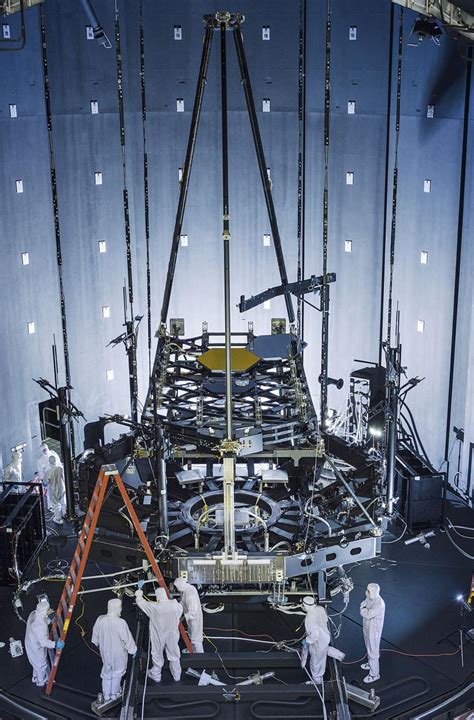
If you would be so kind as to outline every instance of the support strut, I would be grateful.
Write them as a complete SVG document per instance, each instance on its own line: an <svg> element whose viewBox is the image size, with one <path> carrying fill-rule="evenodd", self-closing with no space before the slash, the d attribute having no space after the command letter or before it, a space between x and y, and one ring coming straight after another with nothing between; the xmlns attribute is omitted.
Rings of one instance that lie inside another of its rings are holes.
<svg viewBox="0 0 474 720"><path fill-rule="evenodd" d="M282 248L280 234L272 195L271 182L267 173L267 167L255 107L253 95L243 43L240 25L236 25L233 30L234 39L241 76L241 81L245 96L257 158L269 219L276 256L282 285L288 285L288 278ZM285 302L290 324L295 323L295 317L292 299L289 292L285 292Z"/></svg>

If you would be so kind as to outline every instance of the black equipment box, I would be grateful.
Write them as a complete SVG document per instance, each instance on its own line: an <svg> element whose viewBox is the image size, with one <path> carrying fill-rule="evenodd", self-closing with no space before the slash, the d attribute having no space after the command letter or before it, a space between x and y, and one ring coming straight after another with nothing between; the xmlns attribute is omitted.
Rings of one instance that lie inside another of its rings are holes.
<svg viewBox="0 0 474 720"><path fill-rule="evenodd" d="M445 474L436 472L424 462L422 458L406 448L399 448L396 457L396 462L398 481L397 493L400 498L398 507L406 522L409 531L418 531L439 526L442 521L443 514L445 483Z"/></svg>
<svg viewBox="0 0 474 720"><path fill-rule="evenodd" d="M17 483L3 482L4 489L0 497L0 584L6 584L13 583L17 584L36 558L46 537L46 528L43 499L43 485L39 483L26 483L21 486Z"/></svg>

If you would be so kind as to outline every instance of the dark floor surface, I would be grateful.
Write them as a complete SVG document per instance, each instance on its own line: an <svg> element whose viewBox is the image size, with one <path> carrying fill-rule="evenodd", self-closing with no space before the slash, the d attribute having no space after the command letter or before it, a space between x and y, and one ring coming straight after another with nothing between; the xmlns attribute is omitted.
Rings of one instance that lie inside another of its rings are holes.
<svg viewBox="0 0 474 720"><path fill-rule="evenodd" d="M381 679L374 686L382 707L372 716L378 720L397 717L399 713L459 684L474 670L474 642L465 645L463 669L459 650L460 604L455 597L468 594L474 567L473 561L463 556L452 546L444 533L438 531L428 551L418 543L406 547L403 541L384 543L381 557L351 567L350 572L355 585L345 615L333 617L337 626L341 620L341 632L334 645L347 653L341 668L347 682L360 685L365 672L358 667L365 651L363 642L359 607L367 582L379 582L386 605L381 661ZM90 710L90 704L100 688L100 659L90 644L91 629L97 615L104 612L112 593L103 592L85 596L84 609L79 602L74 616L87 633L83 639L77 624L73 624L62 658L52 699L46 699L42 691L31 683L31 672L26 655L12 659L8 653L8 638L24 639L24 625L14 612L11 601L11 588L1 587L0 591L1 615L0 638L7 646L0 650L1 666L0 685L10 696L47 718L76 718L95 717ZM256 718L322 718L321 702L316 694L308 699L280 699L279 704L269 701L233 702L200 700L196 680L183 674L182 685L196 688L190 699L145 698L144 719L189 717L233 719ZM261 672L270 670L264 650L274 650L273 646L240 640L230 627L251 635L265 635L260 640L289 640L302 636L302 631L295 632L303 617L293 617L271 609L263 603L240 603L227 607L225 612L204 615L207 636L234 635L232 640L212 640L221 653L233 650L257 653L261 658ZM54 608L62 587L62 582L46 581L32 587L24 602L23 618L34 608L37 592L46 591ZM280 691L285 683L303 683L307 678L299 668L276 670L277 679L268 682ZM455 502L449 504L447 515L456 524L474 527L474 512ZM125 598L123 613L133 633L137 615L132 599ZM474 541L455 536L458 543L469 554L474 555ZM369 710L357 705L350 705L354 718L370 717ZM52 556L51 551L43 551L40 558L41 567L45 568ZM163 685L177 689L166 669L163 674ZM342 606L342 598L338 595L329 613L336 613ZM226 670L232 675L249 675L247 671L233 670L228 662ZM89 563L86 574L98 574L97 565ZM474 627L474 612L466 617L467 628ZM103 586L105 581L90 581L87 587ZM220 680L226 681L225 669L216 670ZM119 709L108 712L108 717L119 717ZM214 652L212 645L205 642L205 651ZM36 577L39 569L35 566L30 577ZM67 557L67 552L60 550L59 557Z"/></svg>

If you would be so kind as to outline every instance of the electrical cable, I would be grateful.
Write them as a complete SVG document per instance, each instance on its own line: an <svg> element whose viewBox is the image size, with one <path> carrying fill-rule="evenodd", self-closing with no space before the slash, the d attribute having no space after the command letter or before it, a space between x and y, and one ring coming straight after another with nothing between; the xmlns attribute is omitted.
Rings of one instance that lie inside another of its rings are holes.
<svg viewBox="0 0 474 720"><path fill-rule="evenodd" d="M471 560L474 560L474 555L472 555L463 550L454 540L451 536L447 528L445 528L445 531L448 538L457 551L467 558Z"/></svg>
<svg viewBox="0 0 474 720"><path fill-rule="evenodd" d="M133 568L127 570L123 570L112 573L107 574L103 573L101 575L83 576L82 581L86 580L101 579L102 577L107 578L134 572L143 571L143 565Z"/></svg>
<svg viewBox="0 0 474 720"><path fill-rule="evenodd" d="M400 514L396 513L396 517L402 521L404 525L404 528L400 536L393 540L386 541L382 540L381 541L382 544L393 544L401 540L404 536L407 531L407 524Z"/></svg>
<svg viewBox="0 0 474 720"><path fill-rule="evenodd" d="M217 655L221 663L223 669L226 674L230 679L235 680L244 680L248 678L242 676L232 676L228 671L218 650L216 645L213 643L211 638L204 633L203 632L203 637L209 641L214 648ZM229 639L227 638L220 638L223 639Z"/></svg>
<svg viewBox="0 0 474 720"><path fill-rule="evenodd" d="M451 520L447 517L446 518L446 519L452 529L461 537L468 539L474 539L474 535L471 536L462 534L457 531L459 530L467 530L474 533L474 528L466 526L454 525Z"/></svg>

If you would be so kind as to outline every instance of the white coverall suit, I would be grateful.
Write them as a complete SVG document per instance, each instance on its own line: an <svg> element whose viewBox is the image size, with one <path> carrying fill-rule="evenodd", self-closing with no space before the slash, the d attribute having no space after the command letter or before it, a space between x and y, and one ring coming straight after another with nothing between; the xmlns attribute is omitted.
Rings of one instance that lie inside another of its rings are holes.
<svg viewBox="0 0 474 720"><path fill-rule="evenodd" d="M54 512L53 519L54 523L62 524L62 520L65 510L65 493L64 472L62 466L58 465L55 457L52 454L49 458L49 468L44 478L44 482L47 487L47 501L48 507Z"/></svg>
<svg viewBox="0 0 474 720"><path fill-rule="evenodd" d="M105 701L119 697L121 690L121 680L126 671L128 658L128 654L134 655L137 651L137 647L126 621L120 617L122 606L121 599L115 598L108 601L107 615L102 615L97 618L92 631L92 642L99 648L103 664L101 673L102 683L102 690Z"/></svg>
<svg viewBox="0 0 474 720"><path fill-rule="evenodd" d="M49 460L50 457L55 457L57 466L61 466L61 461L59 456L54 450L50 450L47 444L45 442L41 447L41 453L37 460L37 470L40 480L45 484L45 488L47 489L46 480L46 475L49 470L51 466ZM51 509L49 495L47 492L46 497L47 505L48 509Z"/></svg>
<svg viewBox="0 0 474 720"><path fill-rule="evenodd" d="M330 642L330 634L328 628L328 621L326 611L322 606L312 605L307 608L305 622L306 638L310 660L310 671L313 681L317 684L321 684L324 676Z"/></svg>
<svg viewBox="0 0 474 720"><path fill-rule="evenodd" d="M29 616L27 622L25 638L25 648L28 659L33 668L32 682L36 684L38 687L42 687L47 683L49 675L49 667L47 659L47 648L51 649L55 648L55 641L49 639L48 624L47 620L50 607L47 602L43 601L37 604L36 610L32 611Z"/></svg>
<svg viewBox="0 0 474 720"><path fill-rule="evenodd" d="M166 654L174 681L179 681L181 677L180 650L179 645L179 624L183 611L182 605L173 599L169 599L164 588L158 588L155 592L157 602L151 602L144 599L141 588L135 592L136 601L138 606L150 619L149 633L150 632L153 666L148 674L151 679L157 682L161 682L161 674L164 661L164 651Z"/></svg>
<svg viewBox="0 0 474 720"><path fill-rule="evenodd" d="M203 614L200 599L197 589L192 585L182 578L177 578L174 583L175 588L181 593L181 602L188 627L190 639L192 644L194 653L204 653L203 642Z"/></svg>
<svg viewBox="0 0 474 720"><path fill-rule="evenodd" d="M380 596L380 586L374 582L367 585L366 598L361 604L360 609L360 613L363 619L363 634L368 656L368 668L363 667L370 670L369 674L363 681L370 682L374 681L380 677L379 659L380 653L380 644L384 622L385 604L383 600Z"/></svg>

